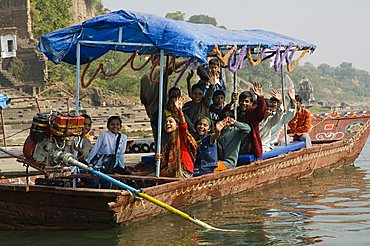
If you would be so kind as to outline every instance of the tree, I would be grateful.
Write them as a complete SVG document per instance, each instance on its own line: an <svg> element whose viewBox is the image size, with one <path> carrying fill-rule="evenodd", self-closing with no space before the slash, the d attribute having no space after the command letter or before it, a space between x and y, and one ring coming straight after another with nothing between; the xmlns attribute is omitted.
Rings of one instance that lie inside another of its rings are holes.
<svg viewBox="0 0 370 246"><path fill-rule="evenodd" d="M336 77L340 80L343 80L351 78L355 75L355 70L352 65L352 63L344 62L343 62L339 65L340 66L335 68L335 73Z"/></svg>
<svg viewBox="0 0 370 246"><path fill-rule="evenodd" d="M49 32L68 26L72 18L70 11L72 5L71 0L31 0L31 6L32 24L33 34L36 39L39 39L40 36Z"/></svg>
<svg viewBox="0 0 370 246"><path fill-rule="evenodd" d="M217 22L215 18L213 17L208 16L208 15L201 14L199 15L194 15L189 18L188 22L202 24L210 24L212 25L217 26Z"/></svg>
<svg viewBox="0 0 370 246"><path fill-rule="evenodd" d="M326 64L321 64L317 67L320 72L320 76L324 76L322 77L329 76L334 76L334 67L333 69L330 65Z"/></svg>
<svg viewBox="0 0 370 246"><path fill-rule="evenodd" d="M179 20L184 21L185 13L180 11L175 11L177 12L167 13L165 17L166 18L167 18L175 20Z"/></svg>

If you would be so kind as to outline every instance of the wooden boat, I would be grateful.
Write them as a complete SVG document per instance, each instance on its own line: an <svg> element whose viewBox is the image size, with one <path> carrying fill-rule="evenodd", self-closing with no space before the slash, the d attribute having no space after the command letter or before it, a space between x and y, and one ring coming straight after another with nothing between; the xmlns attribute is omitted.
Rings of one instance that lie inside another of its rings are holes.
<svg viewBox="0 0 370 246"><path fill-rule="evenodd" d="M290 60L280 56L283 51L286 57L291 49L306 53L315 51L316 46L301 40L279 34L258 30L236 32L212 27L208 25L196 25L185 22L174 22L164 18L121 10L94 18L79 25L63 29L44 35L40 41L40 50L51 60L56 63L63 61L76 66L76 112L78 112L79 86L85 80L83 75L80 81L80 64L92 62L110 50L117 50L128 53L136 51L140 54L159 54L160 74L163 74L163 64L165 53L177 57L187 57L196 59L207 63L207 53L220 49L232 53L234 48L248 50L255 56L248 59L254 67L264 59L268 59L274 56L282 61ZM147 201L142 200L123 190L114 190L62 187L48 185L0 184L0 228L7 229L39 228L52 229L82 229L105 228L140 220L166 212L165 210ZM267 159L257 161L221 172L183 180L164 178L121 176L114 176L119 179L136 184L145 181L145 193L165 203L177 208L207 201L287 179L311 174L318 169L352 163L360 153L369 134L370 116L367 116L360 127L347 138L328 143L315 144L312 148L297 150ZM163 88L163 79L159 80L159 88ZM148 182L161 184L148 187ZM262 42L264 44L262 52L259 48ZM225 58L221 54L219 58L225 62ZM159 98L162 98L162 90L159 90ZM236 43L231 50L229 45ZM158 121L161 125L161 112ZM233 70L239 66L228 67ZM144 22L145 30L141 30ZM274 66L277 72L279 66ZM156 66L152 66L152 73ZM244 58L240 56L241 63Z"/></svg>
<svg viewBox="0 0 370 246"><path fill-rule="evenodd" d="M264 186L289 178L295 178L310 175L319 169L335 167L353 163L363 149L370 131L370 115L352 116L350 124L358 122L362 123L351 136L327 143L314 144L312 148L305 148L268 159L258 160L248 165L244 165L221 172L184 180L169 178L143 177L116 175L118 179L138 184L142 181L160 182L162 184L145 188L144 192L176 208L209 201L213 199ZM61 187L38 185L12 184L0 184L0 229L25 229L34 228L57 229L82 229L105 228L140 220L167 212L165 210L147 201L139 199L128 192L123 190L111 190ZM341 121L347 121L349 117L338 117L338 125L342 125Z"/></svg>
<svg viewBox="0 0 370 246"><path fill-rule="evenodd" d="M363 127L368 117L370 112L362 110L363 111L348 111L314 114L312 116L312 123L313 127L310 133L311 140L316 143L321 142L330 142L349 138L354 135L357 131Z"/></svg>

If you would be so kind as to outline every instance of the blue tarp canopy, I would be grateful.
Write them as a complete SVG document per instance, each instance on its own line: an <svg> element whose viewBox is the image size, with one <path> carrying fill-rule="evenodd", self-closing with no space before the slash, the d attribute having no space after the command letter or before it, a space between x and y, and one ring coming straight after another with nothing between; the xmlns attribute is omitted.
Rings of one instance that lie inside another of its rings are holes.
<svg viewBox="0 0 370 246"><path fill-rule="evenodd" d="M286 48L293 42L293 47L299 45L304 49L310 48L311 44L291 37L268 31L258 30L229 30L216 27L212 25L204 24L197 24L169 19L139 12L121 10L95 17L80 24L52 32L42 36L39 48L49 59L55 63L59 63L63 61L72 64L76 64L76 43L79 41L93 41L133 43L137 45L93 44L83 44L81 47L81 65L93 61L111 50L115 50L130 53L138 50L140 54L147 53L154 53L162 49L168 54L175 56L188 57L194 57L206 62L207 52L211 51L216 44L221 48L237 44L239 49L246 44L249 48L261 47L266 48L281 46ZM119 36L119 27L122 27L122 34ZM140 44L148 44L152 46L143 46ZM313 51L316 47L312 45Z"/></svg>

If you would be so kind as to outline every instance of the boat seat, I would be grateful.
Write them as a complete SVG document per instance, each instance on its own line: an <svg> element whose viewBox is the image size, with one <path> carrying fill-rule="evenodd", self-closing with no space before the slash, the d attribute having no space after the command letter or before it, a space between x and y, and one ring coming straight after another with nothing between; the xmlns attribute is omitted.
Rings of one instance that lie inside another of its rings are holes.
<svg viewBox="0 0 370 246"><path fill-rule="evenodd" d="M300 149L305 147L305 142L297 141L296 142L292 142L290 143L286 146L279 146L268 152L263 153L263 155L257 160L261 160L270 158L274 157L290 152ZM252 154L247 154L243 155L239 155L238 160L239 163L250 163L256 160L255 156Z"/></svg>
<svg viewBox="0 0 370 246"><path fill-rule="evenodd" d="M142 156L141 158L141 162L146 163L153 163L157 162L155 160L155 155L149 155L147 156Z"/></svg>
<svg viewBox="0 0 370 246"><path fill-rule="evenodd" d="M300 149L305 147L305 142L295 141L297 142L292 142L290 143L286 146L279 146L268 152L263 153L262 157L258 158L258 160L261 160L270 158L274 157L290 152ZM252 154L246 154L242 155L239 155L238 160L239 163L250 163L256 160L255 156ZM141 162L146 163L155 163L155 155L148 155L150 156L145 156L141 157Z"/></svg>

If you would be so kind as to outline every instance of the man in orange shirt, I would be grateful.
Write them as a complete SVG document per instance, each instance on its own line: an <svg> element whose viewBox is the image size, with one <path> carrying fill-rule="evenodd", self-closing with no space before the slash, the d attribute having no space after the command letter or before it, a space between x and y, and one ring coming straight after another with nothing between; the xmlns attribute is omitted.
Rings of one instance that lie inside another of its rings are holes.
<svg viewBox="0 0 370 246"><path fill-rule="evenodd" d="M311 115L310 111L302 107L302 97L298 95L295 96L297 107L297 112L295 116L287 125L291 128L288 130L288 134L292 137L294 141L305 141L306 145L306 148L311 147L312 147L312 145L310 137L308 133L312 127L311 122Z"/></svg>

